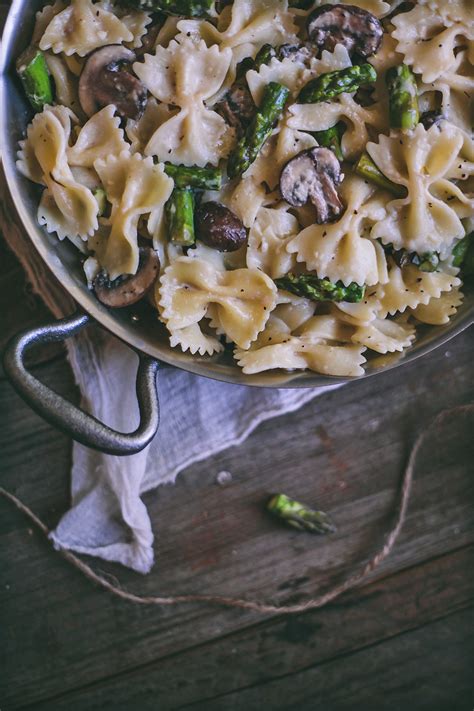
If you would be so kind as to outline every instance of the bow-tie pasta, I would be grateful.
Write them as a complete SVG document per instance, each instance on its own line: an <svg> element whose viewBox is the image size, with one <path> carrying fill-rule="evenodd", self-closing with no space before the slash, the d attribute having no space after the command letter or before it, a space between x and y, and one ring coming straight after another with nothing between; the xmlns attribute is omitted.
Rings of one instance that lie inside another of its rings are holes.
<svg viewBox="0 0 474 711"><path fill-rule="evenodd" d="M436 195L437 183L450 176L450 172L459 161L464 142L463 134L445 121L440 126L434 125L427 131L420 123L413 132L401 136L395 133L389 137L381 136L378 143L368 143L367 151L384 175L394 182L407 188L408 193L406 198L393 200L387 204L387 218L374 225L371 238L421 254L435 249L445 255L456 240L464 236L465 230L454 208Z"/></svg>
<svg viewBox="0 0 474 711"><path fill-rule="evenodd" d="M220 159L228 153L232 140L232 133L222 117L205 106L204 102L218 91L224 80L231 61L231 50L220 50L216 45L208 49L203 41L196 43L191 39L186 38L180 43L173 40L167 48L157 46L154 55L146 55L143 63L134 63L134 71L153 95L161 102L178 106L181 110L157 129L145 148L146 155L152 155L163 161L168 160L176 164L182 164L204 166L208 163L216 166Z"/></svg>
<svg viewBox="0 0 474 711"><path fill-rule="evenodd" d="M90 0L71 0L71 4L54 16L44 32L39 45L42 50L52 49L55 54L62 52L67 55L77 54L83 57L95 49L107 45L134 41L134 33L103 3L94 3Z"/></svg>
<svg viewBox="0 0 474 711"><path fill-rule="evenodd" d="M276 303L277 289L271 279L257 270L249 269L239 269L229 272L217 269L211 264L202 260L185 257L177 260L165 270L157 298L162 317L171 333L198 323L207 316L210 304L215 305L218 322L229 338L242 348L248 348L263 329Z"/></svg>
<svg viewBox="0 0 474 711"><path fill-rule="evenodd" d="M285 207L273 208L262 207L259 211L255 221L250 231L247 252L247 264L249 268L262 270L273 279L283 276L293 269L295 265L294 257L287 250L288 241L298 232L298 221Z"/></svg>
<svg viewBox="0 0 474 711"><path fill-rule="evenodd" d="M463 295L458 286L447 292L445 292L438 297L431 298L427 304L420 304L410 312L419 322L431 325L443 325L449 323L450 318L455 315L457 309L461 306L463 299Z"/></svg>
<svg viewBox="0 0 474 711"><path fill-rule="evenodd" d="M98 229L98 206L91 190L76 181L69 166L67 158L68 141L71 131L71 120L76 119L69 110L62 107L46 107L42 113L36 115L28 130L26 141L22 143L17 165L20 171L32 180L46 187L38 211L38 222L46 227L48 232L56 232L60 239L80 237L85 240Z"/></svg>
<svg viewBox="0 0 474 711"><path fill-rule="evenodd" d="M234 355L238 363L246 374L253 374L277 368L302 370L309 369L326 375L339 376L354 376L363 374L362 364L366 362L363 353L366 348L350 343L353 329L332 316L313 316L296 330L292 330L276 308L275 314L271 316L268 325L255 342L248 350L237 349Z"/></svg>
<svg viewBox="0 0 474 711"><path fill-rule="evenodd" d="M96 160L105 159L111 155L118 155L123 151L129 150L129 144L124 140L123 131L120 127L120 119L115 116L115 107L111 105L106 107L89 119L81 129L73 146L67 149L67 158L70 165L83 167L92 168Z"/></svg>
<svg viewBox="0 0 474 711"><path fill-rule="evenodd" d="M123 274L135 274L139 265L138 232L138 223L141 216L148 216L149 231L153 233L162 218L165 204L172 192L173 182L164 172L162 164L155 165L151 158L145 159L138 155L125 151L118 156L110 156L105 160L97 159L94 166L100 178L112 207L112 213L110 218L111 230L101 257L101 262L112 280Z"/></svg>
<svg viewBox="0 0 474 711"><path fill-rule="evenodd" d="M474 65L474 32L473 9L471 0L420 0L411 11L397 14L393 19L395 30L392 36L398 40L397 51L404 55L406 63L412 66L415 72L421 74L424 82L429 83L438 80L456 62L456 48L467 43L469 60Z"/></svg>
<svg viewBox="0 0 474 711"><path fill-rule="evenodd" d="M296 255L297 261L305 264L308 270L317 272L318 276L336 281L340 280L346 285L353 283L372 285L384 281L386 277L386 262L383 250L379 244L370 238L371 227L379 221L383 221L385 217L385 200L383 195L374 194L376 190L357 176L350 176L344 181L341 190L341 195L346 206L342 217L336 222L322 225L314 224L300 232L287 244L287 252Z"/></svg>

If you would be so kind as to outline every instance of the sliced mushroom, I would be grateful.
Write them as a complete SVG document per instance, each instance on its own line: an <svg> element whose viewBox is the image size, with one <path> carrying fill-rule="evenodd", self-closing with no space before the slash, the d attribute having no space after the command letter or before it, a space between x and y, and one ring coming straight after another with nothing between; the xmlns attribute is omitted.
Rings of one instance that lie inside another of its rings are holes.
<svg viewBox="0 0 474 711"><path fill-rule="evenodd" d="M200 205L196 212L195 219L196 230L198 238L208 246L222 252L232 252L237 250L245 244L247 237L246 229L240 219L224 205L211 201Z"/></svg>
<svg viewBox="0 0 474 711"><path fill-rule="evenodd" d="M214 108L217 113L223 117L226 122L233 128L235 128L238 138L242 136L245 129L253 118L256 108L250 92L246 84L240 82L236 82L227 93L224 97Z"/></svg>
<svg viewBox="0 0 474 711"><path fill-rule="evenodd" d="M383 35L383 28L379 20L369 12L355 6L338 4L332 5L326 4L317 8L309 15L307 25L308 35L311 41L321 50L325 49L333 52L337 44L344 45L351 55L356 54L365 59L372 55L379 49Z"/></svg>
<svg viewBox="0 0 474 711"><path fill-rule="evenodd" d="M326 223L334 220L342 213L343 207L336 188L341 182L343 177L341 173L340 164L333 152L329 149L324 147L317 147L303 151L290 160L283 169L280 178L280 189L283 199L294 207L303 207L309 200L315 206L317 215L316 220L318 224Z"/></svg>
<svg viewBox="0 0 474 711"><path fill-rule="evenodd" d="M122 117L137 120L143 114L147 101L147 90L138 78L127 70L135 59L135 54L130 50L120 45L107 45L90 54L84 66L79 83L79 97L82 108L87 115L91 116L102 108L110 104L115 105L118 114Z"/></svg>
<svg viewBox="0 0 474 711"><path fill-rule="evenodd" d="M124 275L112 281L109 280L104 270L98 274L93 283L93 288L98 299L107 306L114 308L122 308L134 304L144 297L155 281L159 272L160 264L159 259L155 251L150 248L140 248L139 265L138 269L135 275Z"/></svg>

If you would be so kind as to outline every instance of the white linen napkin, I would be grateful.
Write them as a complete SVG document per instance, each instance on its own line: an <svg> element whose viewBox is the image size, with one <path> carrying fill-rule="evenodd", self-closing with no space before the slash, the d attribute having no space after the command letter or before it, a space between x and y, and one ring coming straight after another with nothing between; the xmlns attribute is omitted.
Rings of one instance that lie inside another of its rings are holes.
<svg viewBox="0 0 474 711"><path fill-rule="evenodd" d="M74 442L71 484L71 509L65 513L51 537L57 546L121 563L140 573L148 573L153 565L153 526L140 495L164 483L173 482L178 474L193 463L203 460L229 447L242 443L261 422L295 410L323 392L334 389L338 384L318 389L265 389L232 385L206 379L172 368L164 368L158 378L161 409L161 425L157 436L142 453L123 458L100 454ZM92 327L67 342L69 360L86 409L108 425L123 431L133 431L139 423L135 390L135 383L138 359L135 353L113 337L98 328ZM27 236L20 227L13 226L4 237L23 265L34 290L58 319L73 312L74 304L34 250Z"/></svg>

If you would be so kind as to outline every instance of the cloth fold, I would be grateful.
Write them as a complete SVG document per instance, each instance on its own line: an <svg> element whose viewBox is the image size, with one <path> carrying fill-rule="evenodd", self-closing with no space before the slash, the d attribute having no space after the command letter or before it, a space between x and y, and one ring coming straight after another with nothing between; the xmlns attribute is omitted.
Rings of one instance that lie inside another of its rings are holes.
<svg viewBox="0 0 474 711"><path fill-rule="evenodd" d="M140 573L148 573L153 565L153 527L140 495L162 484L174 482L178 474L191 465L241 443L264 421L294 411L320 394L340 386L332 385L317 389L262 389L213 381L172 368L164 368L160 374L158 383L161 407L161 425L157 436L142 453L123 458L101 454L74 442L71 482L71 508L64 515L51 535L55 545L120 563ZM138 361L136 354L117 339L97 327L91 327L67 343L68 357L82 396L82 407L110 426L123 431L132 431L138 424L138 407L136 399L135 384ZM74 311L74 302L51 274L32 246L27 235L15 222L17 216L11 215L12 228L5 234L6 241L22 263L33 289L58 319Z"/></svg>

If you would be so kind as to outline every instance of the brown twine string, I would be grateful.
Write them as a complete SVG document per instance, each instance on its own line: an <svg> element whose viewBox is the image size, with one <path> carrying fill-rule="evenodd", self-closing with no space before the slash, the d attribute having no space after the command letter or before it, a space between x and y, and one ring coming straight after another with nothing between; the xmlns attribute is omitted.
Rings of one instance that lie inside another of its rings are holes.
<svg viewBox="0 0 474 711"><path fill-rule="evenodd" d="M403 477L398 504L398 512L395 525L389 532L385 543L361 570L323 594L300 604L286 605L274 605L257 601L223 596L203 594L193 594L164 597L154 596L140 596L122 589L95 572L92 568L71 552L62 548L56 548L57 552L74 567L82 572L84 576L120 599L140 605L168 606L183 603L206 603L248 610L268 614L287 614L298 613L322 607L360 583L384 561L392 550L405 520L413 479L417 455L429 431L434 427L441 424L449 414L474 412L474 404L467 404L441 411L417 437L410 453ZM34 512L14 495L0 487L0 495L7 499L19 510L26 515L46 537L50 532L45 524L36 516Z"/></svg>

